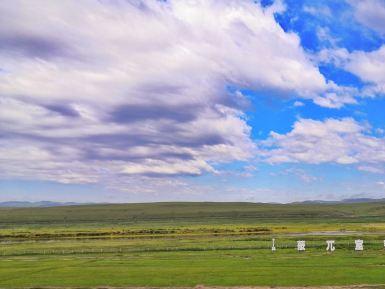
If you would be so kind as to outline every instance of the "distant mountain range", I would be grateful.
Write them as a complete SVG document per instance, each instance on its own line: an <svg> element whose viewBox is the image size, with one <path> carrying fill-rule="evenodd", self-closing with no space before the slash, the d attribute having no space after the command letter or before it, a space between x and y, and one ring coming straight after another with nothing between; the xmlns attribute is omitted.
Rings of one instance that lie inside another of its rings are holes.
<svg viewBox="0 0 385 289"><path fill-rule="evenodd" d="M85 203L67 202L60 202L44 201L34 202L16 201L10 201L6 202L0 202L0 207L15 207L19 208L28 207L48 207L65 206L84 205L85 205Z"/></svg>
<svg viewBox="0 0 385 289"><path fill-rule="evenodd" d="M8 201L6 202L0 202L0 208L3 207L23 208L30 207L46 207L69 206L77 206L81 205L100 204L108 204L106 203L88 203L66 202L62 202L42 201L36 202L14 201ZM313 200L309 200L301 202L294 202L291 204L341 204L364 203L385 202L385 198L378 199L366 198L354 198L350 199L345 199L338 201Z"/></svg>
<svg viewBox="0 0 385 289"><path fill-rule="evenodd" d="M294 202L297 204L342 204L361 203L368 203L381 202L385 202L385 198L378 199L366 198L352 198L350 199L344 199L339 201L335 201L315 200L309 200L301 202Z"/></svg>

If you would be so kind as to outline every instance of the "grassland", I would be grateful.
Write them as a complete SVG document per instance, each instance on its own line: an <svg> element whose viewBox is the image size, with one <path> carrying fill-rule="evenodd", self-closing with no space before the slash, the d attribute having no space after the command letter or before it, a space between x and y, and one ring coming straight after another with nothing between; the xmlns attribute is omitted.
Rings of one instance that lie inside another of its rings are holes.
<svg viewBox="0 0 385 289"><path fill-rule="evenodd" d="M152 204L97 205L44 208L0 208L0 288L55 286L194 286L198 284L221 286L251 285L288 286L367 284L385 284L385 252L383 242L385 238L385 203L343 204L301 204L283 205L240 203L160 203ZM337 250L333 254L325 252L325 240L335 238ZM365 242L365 252L354 252L354 242L355 238L363 238ZM295 249L297 239L307 240L307 252L297 253ZM277 239L277 252L270 251L272 237Z"/></svg>

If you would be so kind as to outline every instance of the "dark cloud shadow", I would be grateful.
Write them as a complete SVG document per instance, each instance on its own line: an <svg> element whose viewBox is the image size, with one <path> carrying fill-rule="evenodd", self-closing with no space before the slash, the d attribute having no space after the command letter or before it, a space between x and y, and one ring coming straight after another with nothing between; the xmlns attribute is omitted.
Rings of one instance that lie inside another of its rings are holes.
<svg viewBox="0 0 385 289"><path fill-rule="evenodd" d="M70 49L67 44L64 44L63 42L56 39L44 37L33 35L0 35L0 52L3 52L11 54L19 54L23 55L27 57L36 57L40 58L47 59L58 57L65 57L67 58L75 56L75 52Z"/></svg>
<svg viewBox="0 0 385 289"><path fill-rule="evenodd" d="M188 122L193 120L197 118L197 113L201 108L198 106L174 106L158 104L143 104L125 105L115 109L111 114L111 121L118 123L127 123L148 120L168 119L173 120L179 122Z"/></svg>

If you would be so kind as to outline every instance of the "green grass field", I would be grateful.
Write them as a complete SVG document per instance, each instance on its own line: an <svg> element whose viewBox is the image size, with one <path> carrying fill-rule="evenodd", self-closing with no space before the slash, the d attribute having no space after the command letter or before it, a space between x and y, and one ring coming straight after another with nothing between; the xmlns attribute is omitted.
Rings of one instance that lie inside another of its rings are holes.
<svg viewBox="0 0 385 289"><path fill-rule="evenodd" d="M0 209L0 288L67 286L74 287L119 286L194 286L198 284L222 286L258 285L285 286L376 284L385 284L385 253L383 241L385 237L385 203L318 205L308 204L282 205L239 203L160 203L153 204L96 205L67 207ZM359 238L365 239L365 251L354 252L354 240ZM300 253L296 251L296 240L307 240L307 251ZM326 242L329 238L336 240L336 252L326 253ZM277 252L270 252L271 240L274 236L277 243Z"/></svg>

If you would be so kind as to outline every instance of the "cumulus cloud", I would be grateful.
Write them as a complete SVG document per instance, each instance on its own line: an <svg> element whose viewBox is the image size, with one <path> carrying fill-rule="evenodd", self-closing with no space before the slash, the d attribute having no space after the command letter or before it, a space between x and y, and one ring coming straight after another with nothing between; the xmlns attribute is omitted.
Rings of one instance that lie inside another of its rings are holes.
<svg viewBox="0 0 385 289"><path fill-rule="evenodd" d="M327 119L323 121L308 119L299 119L294 125L292 130L286 134L279 134L272 131L269 138L261 144L267 149L263 153L266 160L271 163L287 163L285 162L318 164L325 163L335 163L345 165L357 164L361 170L370 171L370 167L378 166L383 168L385 164L385 139L372 136L368 133L369 128L351 118L346 118L342 119Z"/></svg>

